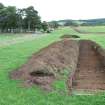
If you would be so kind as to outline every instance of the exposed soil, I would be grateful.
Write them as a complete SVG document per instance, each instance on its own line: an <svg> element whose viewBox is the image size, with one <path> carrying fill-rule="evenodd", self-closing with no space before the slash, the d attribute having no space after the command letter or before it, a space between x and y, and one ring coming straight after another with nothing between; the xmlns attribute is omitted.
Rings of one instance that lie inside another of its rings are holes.
<svg viewBox="0 0 105 105"><path fill-rule="evenodd" d="M57 79L59 79L56 77L64 71L64 69L71 71L72 69L72 71L67 82L68 87L70 91L73 89L92 90L105 90L105 50L102 49L99 45L94 42L87 40L79 40L81 41L72 40L68 38L69 39L64 39L60 41L54 43L36 53L32 55L32 57L28 60L26 64L22 65L19 69L12 72L11 73L11 78L14 79L18 80L22 80L24 81L23 84L25 86L29 86L29 87L35 84L36 85L40 86L42 89L47 90L52 90L51 86L53 82Z"/></svg>
<svg viewBox="0 0 105 105"><path fill-rule="evenodd" d="M92 90L105 90L105 66L103 64L102 57L96 49L95 46L96 44L94 42L90 41L80 41L80 49L79 60L77 66L77 67L74 77L72 87L74 89ZM104 63L105 65L105 62Z"/></svg>
<svg viewBox="0 0 105 105"><path fill-rule="evenodd" d="M64 69L71 70L75 70L77 64L79 52L79 49L78 42L74 40L65 39L65 40L60 41L52 44L45 48L41 50L37 53L33 54L33 56L29 59L27 63L23 65L20 69L16 70L11 73L11 78L14 79L18 80L22 80L24 81L23 85L28 86L33 86L31 85L35 84L46 90L51 90L51 85L54 80L57 79L57 75L59 75Z"/></svg>
<svg viewBox="0 0 105 105"><path fill-rule="evenodd" d="M71 35L68 34L61 36L61 38L81 38L77 35Z"/></svg>

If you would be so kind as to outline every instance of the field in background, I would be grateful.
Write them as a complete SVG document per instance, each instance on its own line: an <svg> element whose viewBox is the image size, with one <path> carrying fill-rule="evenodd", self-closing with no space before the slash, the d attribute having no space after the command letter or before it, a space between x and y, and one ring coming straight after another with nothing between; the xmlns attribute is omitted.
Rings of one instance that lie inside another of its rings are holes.
<svg viewBox="0 0 105 105"><path fill-rule="evenodd" d="M47 46L52 43L58 40L60 40L60 36L64 35L65 34L75 35L79 35L81 39L90 39L95 41L100 44L104 49L105 47L105 35L86 34L82 34L75 32L72 28L68 27L65 28L63 28L56 30L50 34L43 35L36 37L38 36L30 35L22 35L22 37L19 35L10 36L10 35L3 36L2 34L0 37L0 105L104 105L105 103L105 94L100 94L93 96L68 96L68 94L64 93L60 93L55 91L48 93L47 93L43 91L39 88L35 86L31 88L24 88L18 84L22 81L9 80L9 72L19 67L26 62L29 57L34 53L38 51L42 48ZM63 89L67 90L66 89L64 82L60 81L60 82L55 84L55 86L57 89L61 89L63 92ZM92 27L91 26L91 30L93 29L99 32L98 30L103 30L104 32L104 28L98 27L100 29L96 30L96 27ZM87 28L85 27L81 27L81 29ZM88 26L87 29L88 31Z"/></svg>
<svg viewBox="0 0 105 105"><path fill-rule="evenodd" d="M105 32L105 26L85 26L81 27L80 25L79 29L82 31L87 32Z"/></svg>

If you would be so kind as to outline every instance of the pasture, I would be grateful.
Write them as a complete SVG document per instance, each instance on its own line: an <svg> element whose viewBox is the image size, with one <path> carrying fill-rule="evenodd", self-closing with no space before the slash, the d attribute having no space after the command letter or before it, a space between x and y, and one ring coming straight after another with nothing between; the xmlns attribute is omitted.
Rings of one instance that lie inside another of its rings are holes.
<svg viewBox="0 0 105 105"><path fill-rule="evenodd" d="M105 30L105 26L85 26L81 27L80 25L79 29L82 31L87 32L91 32L95 33L94 32L96 33L99 32L97 33L101 32L102 33L103 32L104 34Z"/></svg>
<svg viewBox="0 0 105 105"><path fill-rule="evenodd" d="M49 34L39 35L40 36L28 35L8 35L1 34L0 37L0 105L104 105L105 103L105 93L98 94L94 95L74 95L72 96L68 95L65 80L55 81L54 85L55 91L49 92L44 91L39 88L38 86L34 86L30 88L23 87L20 85L22 81L18 80L11 80L9 76L9 73L14 70L20 67L21 65L26 63L28 59L33 53L37 52L41 49L46 47L52 43L57 41L60 40L61 40L60 37L65 34L76 35L80 36L80 39L87 39L92 40L96 42L101 46L104 48L105 48L105 34L99 35L101 34L94 34L94 33L87 35L89 34L81 34L69 27L63 27L65 28L60 28ZM97 26L95 27L82 27L79 29L84 30L91 32L105 32L105 27L103 26ZM63 92L59 94L59 90Z"/></svg>

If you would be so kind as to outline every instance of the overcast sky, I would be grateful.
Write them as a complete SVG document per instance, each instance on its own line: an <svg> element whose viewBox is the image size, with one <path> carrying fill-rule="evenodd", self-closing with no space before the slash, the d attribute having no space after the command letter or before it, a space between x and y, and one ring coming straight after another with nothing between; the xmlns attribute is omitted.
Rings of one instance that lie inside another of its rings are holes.
<svg viewBox="0 0 105 105"><path fill-rule="evenodd" d="M36 10L38 10L39 14L42 18L42 20L48 21L52 20L67 19L84 19L101 18L105 18L105 0L0 0L0 2L7 6L8 5L14 5L18 7L18 8L22 8L27 7L31 5L35 7Z"/></svg>

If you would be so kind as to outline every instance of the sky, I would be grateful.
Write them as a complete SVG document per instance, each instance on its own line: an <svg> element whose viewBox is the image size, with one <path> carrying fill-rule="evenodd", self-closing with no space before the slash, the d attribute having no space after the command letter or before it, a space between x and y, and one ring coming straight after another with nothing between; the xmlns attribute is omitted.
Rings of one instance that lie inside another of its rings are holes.
<svg viewBox="0 0 105 105"><path fill-rule="evenodd" d="M75 20L82 19L86 19L101 18L105 18L105 0L0 0L1 4L2 3L6 6L10 5L15 6L18 8L24 8L32 5L32 6L36 7L35 8L39 13L39 14L41 17L43 21L59 20L66 19L77 19Z"/></svg>

